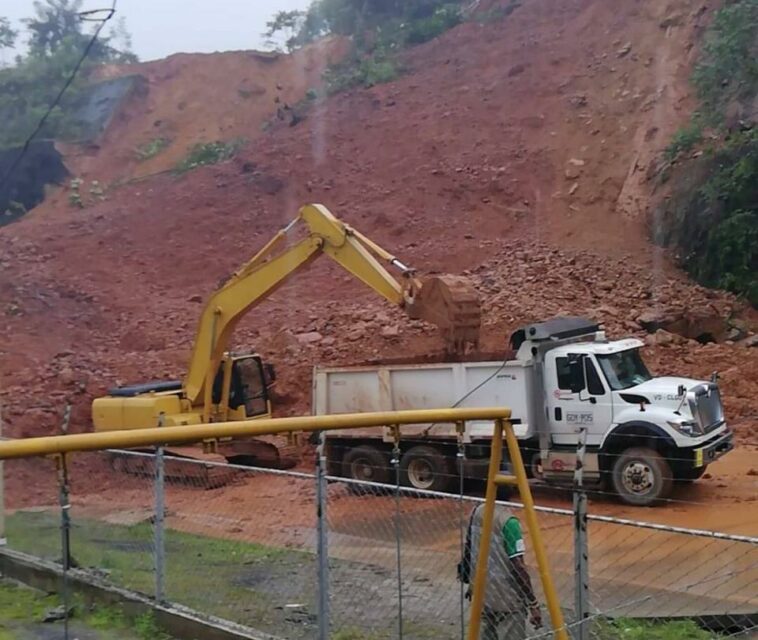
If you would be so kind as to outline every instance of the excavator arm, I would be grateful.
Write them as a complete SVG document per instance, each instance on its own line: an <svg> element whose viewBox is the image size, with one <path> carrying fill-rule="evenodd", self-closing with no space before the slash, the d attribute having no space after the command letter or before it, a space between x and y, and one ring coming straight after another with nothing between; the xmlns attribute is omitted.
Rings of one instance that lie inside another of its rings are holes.
<svg viewBox="0 0 758 640"><path fill-rule="evenodd" d="M379 246L332 215L325 206L310 203L300 210L298 217L277 233L273 239L213 294L203 310L184 387L187 397L194 407L202 403L207 413L210 407L213 381L236 326L243 315L321 254L326 254L357 278L390 302L406 309L410 316L431 322L442 329L449 349L461 351L468 343L477 344L480 324L479 300L475 290L463 279L450 276L441 276L422 282L416 279L413 271ZM388 272L379 258L400 269L402 276L401 282ZM304 238L293 239L294 230L303 222L307 232Z"/></svg>

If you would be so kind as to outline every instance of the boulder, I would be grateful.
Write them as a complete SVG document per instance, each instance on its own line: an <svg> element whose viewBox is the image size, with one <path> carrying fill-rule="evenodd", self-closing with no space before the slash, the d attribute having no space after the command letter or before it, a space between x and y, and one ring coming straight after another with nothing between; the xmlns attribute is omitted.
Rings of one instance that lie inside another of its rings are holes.
<svg viewBox="0 0 758 640"><path fill-rule="evenodd" d="M397 337L400 333L400 329L398 325L387 325L382 327L381 331L381 335L386 338Z"/></svg>
<svg viewBox="0 0 758 640"><path fill-rule="evenodd" d="M316 331L311 331L309 332L302 333L295 335L296 339L300 344L305 345L317 343L323 341L323 335Z"/></svg>
<svg viewBox="0 0 758 640"><path fill-rule="evenodd" d="M721 342L728 338L729 327L725 319L715 310L707 308L681 312L677 312L669 310L645 310L636 319L637 323L649 333L654 333L661 329L674 334L703 343L712 342Z"/></svg>
<svg viewBox="0 0 758 640"><path fill-rule="evenodd" d="M758 347L758 334L756 334L743 339L736 343L739 347L740 346L748 348L753 348Z"/></svg>

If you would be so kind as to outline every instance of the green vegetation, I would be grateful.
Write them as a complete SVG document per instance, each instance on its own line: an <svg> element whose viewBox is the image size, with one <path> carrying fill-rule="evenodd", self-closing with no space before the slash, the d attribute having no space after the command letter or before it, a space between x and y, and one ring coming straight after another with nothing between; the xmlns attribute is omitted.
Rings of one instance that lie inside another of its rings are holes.
<svg viewBox="0 0 758 640"><path fill-rule="evenodd" d="M406 44L419 44L431 40L464 21L460 6L456 4L448 3L438 7L428 16L409 21L405 27L401 29L402 41Z"/></svg>
<svg viewBox="0 0 758 640"><path fill-rule="evenodd" d="M154 157L161 153L170 143L170 139L159 137L142 144L136 148L135 155L138 161L145 161Z"/></svg>
<svg viewBox="0 0 758 640"><path fill-rule="evenodd" d="M478 23L483 24L490 23L505 18L522 5L521 0L510 0L509 4L504 7L494 7L491 9L484 11L479 11L472 16L473 20Z"/></svg>
<svg viewBox="0 0 758 640"><path fill-rule="evenodd" d="M68 201L71 206L83 209L84 205L81 195L81 187L83 183L82 179L75 178L70 180L69 185Z"/></svg>
<svg viewBox="0 0 758 640"><path fill-rule="evenodd" d="M718 11L706 36L701 55L693 73L692 81L699 99L699 107L690 124L677 132L665 153L664 175L672 182L672 195L656 213L655 236L658 241L678 248L683 266L704 285L726 289L743 296L758 307L758 107L758 0L735 0ZM705 136L703 127L708 127L708 138L714 142L699 152L683 158L684 153L701 144Z"/></svg>
<svg viewBox="0 0 758 640"><path fill-rule="evenodd" d="M96 180L91 181L87 191L88 195L85 201L83 194L83 190L85 186L85 181L79 178L74 178L69 181L68 201L71 206L82 209L86 206L97 201L106 201L105 192L101 183Z"/></svg>
<svg viewBox="0 0 758 640"><path fill-rule="evenodd" d="M333 93L356 87L368 87L395 80L404 70L396 55L404 49L433 39L464 21L464 8L466 3L461 0L314 0L306 11L279 11L267 24L268 29L265 34L273 45L277 35L283 36L285 46L289 52L326 35L339 35L352 37L354 45L353 53L347 60L330 68L325 75L327 93ZM479 21L504 17L519 5L518 0L513 0L506 9L484 14L475 14L474 18Z"/></svg>
<svg viewBox="0 0 758 640"><path fill-rule="evenodd" d="M291 50L327 35L339 35L350 36L360 41L362 48L371 40L382 39L385 46L391 44L399 45L425 42L462 21L462 1L443 0L314 0L306 11L279 11L267 25L266 35L270 38L281 32L286 36L285 45Z"/></svg>
<svg viewBox="0 0 758 640"><path fill-rule="evenodd" d="M702 128L698 122L694 118L691 123L679 129L674 135L671 142L665 151L665 159L672 162L680 153L686 153L702 141L703 133Z"/></svg>
<svg viewBox="0 0 758 640"><path fill-rule="evenodd" d="M136 619L134 623L134 628L140 640L171 640L170 636L159 628L152 613L146 613Z"/></svg>
<svg viewBox="0 0 758 640"><path fill-rule="evenodd" d="M212 142L195 144L190 150L188 154L174 169L179 173L183 173L201 166L210 165L233 158L246 141L243 139L237 139L229 142L216 141Z"/></svg>
<svg viewBox="0 0 758 640"><path fill-rule="evenodd" d="M327 93L331 95L355 87L363 87L367 88L394 80L400 75L401 70L394 58L388 57L383 54L376 54L369 57L360 57L332 66L323 74Z"/></svg>
<svg viewBox="0 0 758 640"><path fill-rule="evenodd" d="M39 621L47 610L54 608L59 605L57 596L48 595L2 579L0 583L0 625L4 625L10 621Z"/></svg>
<svg viewBox="0 0 758 640"><path fill-rule="evenodd" d="M717 12L705 40L701 57L694 70L692 81L697 90L701 113L710 125L722 125L728 109L736 101L752 100L758 87L758 0L733 0Z"/></svg>
<svg viewBox="0 0 758 640"><path fill-rule="evenodd" d="M0 16L0 49L8 48L12 48L15 44L18 33L11 28L9 19Z"/></svg>
<svg viewBox="0 0 758 640"><path fill-rule="evenodd" d="M159 628L152 613L146 613L131 622L119 607L110 605L86 605L81 598L73 597L73 636L77 635L78 629L89 629L103 632L102 638L118 640L172 640L172 637ZM34 637L24 632L29 630L41 622L47 612L60 606L59 596L47 594L7 580L0 580L0 640L11 640L17 638L19 633L24 637Z"/></svg>
<svg viewBox="0 0 758 640"><path fill-rule="evenodd" d="M82 8L82 0L46 0L34 3L35 15L24 21L29 45L27 55L17 57L12 67L0 68L0 148L22 144L35 129L76 65L91 37L84 29L93 23L83 22L77 14ZM121 22L108 37L101 37L93 46L75 81L65 93L59 105L53 110L38 136L68 139L76 139L80 132L72 114L80 100L82 89L96 66L106 63L135 61L135 56L129 52L129 36ZM7 20L0 16L0 48L12 46L17 34L11 30Z"/></svg>
<svg viewBox="0 0 758 640"><path fill-rule="evenodd" d="M681 621L659 622L636 620L620 618L612 621L603 621L597 624L592 635L599 640L712 640L714 635L700 628L693 621Z"/></svg>
<svg viewBox="0 0 758 640"><path fill-rule="evenodd" d="M241 575L259 567L274 576L291 574L295 567L314 562L312 556L303 552L276 548L256 544L195 535L168 529L166 536L166 590L171 600L204 612L243 623L264 620L271 615L272 595L264 583L245 589L244 609L239 599ZM106 574L108 580L114 584L142 593L151 594L154 588L154 570L152 553L153 529L149 521L130 526L114 525L91 519L74 520L71 551L74 560L80 568L93 568ZM60 558L60 532L57 514L50 512L16 512L6 519L6 532L11 548L36 556L56 560ZM293 596L307 602L307 592L314 585L302 584L303 594ZM212 594L209 586L202 585L212 571Z"/></svg>

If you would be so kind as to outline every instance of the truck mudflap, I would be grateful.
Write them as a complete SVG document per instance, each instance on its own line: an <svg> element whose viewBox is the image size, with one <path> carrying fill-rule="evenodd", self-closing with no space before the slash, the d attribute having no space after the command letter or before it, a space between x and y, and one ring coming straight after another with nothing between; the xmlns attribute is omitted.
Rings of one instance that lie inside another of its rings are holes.
<svg viewBox="0 0 758 640"><path fill-rule="evenodd" d="M699 468L705 465L710 464L730 451L734 448L734 435L732 431L728 430L726 432L714 440L704 446L693 449L693 467Z"/></svg>

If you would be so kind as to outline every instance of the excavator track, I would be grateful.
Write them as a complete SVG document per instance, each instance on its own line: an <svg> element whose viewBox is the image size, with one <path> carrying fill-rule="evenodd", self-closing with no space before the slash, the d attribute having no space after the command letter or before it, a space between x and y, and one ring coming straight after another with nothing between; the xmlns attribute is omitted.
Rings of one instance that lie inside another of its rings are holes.
<svg viewBox="0 0 758 640"><path fill-rule="evenodd" d="M229 484L240 474L239 470L219 465L226 463L226 459L221 455L204 453L199 447L188 446L164 449L164 479L170 483L178 483L204 489L214 489ZM151 478L155 476L154 456L134 455L128 452L111 454L111 465L114 470L133 476L144 478ZM134 453L154 453L151 451L137 451Z"/></svg>
<svg viewBox="0 0 758 640"><path fill-rule="evenodd" d="M258 436L254 439L238 440L219 444L219 450L230 462L247 466L277 469L288 469L294 467L300 460L300 445L288 437L273 436Z"/></svg>
<svg viewBox="0 0 758 640"><path fill-rule="evenodd" d="M240 468L230 468L227 464L278 469L290 469L300 461L300 444L279 436L264 436L254 439L225 442L219 444L217 453L204 452L200 446L174 446L164 449L164 478L171 483L179 483L204 489L214 489L227 485L245 474ZM151 478L155 475L154 459L152 455L138 455L142 454L154 454L153 450L137 450L133 452L111 453L111 465L114 470L136 477Z"/></svg>

